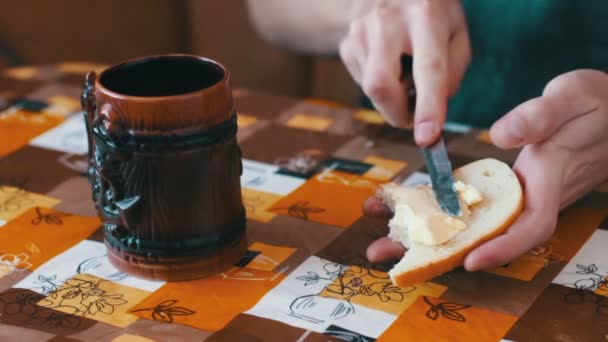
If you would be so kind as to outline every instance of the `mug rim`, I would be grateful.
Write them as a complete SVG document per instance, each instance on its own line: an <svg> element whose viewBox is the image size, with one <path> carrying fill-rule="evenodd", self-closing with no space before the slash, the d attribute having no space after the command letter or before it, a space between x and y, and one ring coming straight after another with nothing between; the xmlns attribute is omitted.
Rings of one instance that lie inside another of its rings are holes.
<svg viewBox="0 0 608 342"><path fill-rule="evenodd" d="M224 87L225 83L229 80L230 75L228 69L216 60L192 54L160 54L156 55L150 55L129 59L110 66L101 71L97 76L95 82L95 87L104 93L114 98L119 99L126 100L130 99L138 101L156 101L168 99L174 100L181 98L187 98L215 91L218 88ZM139 63L151 60L157 59L174 58L172 57L193 59L212 64L220 68L223 73L223 77L215 83L207 87L188 92L171 95L153 96L143 96L123 94L110 89L103 84L101 80L105 74L119 68L131 63Z"/></svg>

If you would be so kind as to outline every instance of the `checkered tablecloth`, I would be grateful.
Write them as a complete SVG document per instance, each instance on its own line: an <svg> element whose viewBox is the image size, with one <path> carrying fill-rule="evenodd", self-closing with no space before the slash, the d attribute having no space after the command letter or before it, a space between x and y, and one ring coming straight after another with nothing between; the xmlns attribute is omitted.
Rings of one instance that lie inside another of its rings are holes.
<svg viewBox="0 0 608 342"><path fill-rule="evenodd" d="M0 341L197 341L324 341L331 340L364 341L605 341L608 337L608 184L603 184L562 213L553 238L504 267L473 273L459 269L430 281L405 288L393 286L386 273L392 264L372 264L365 259L365 247L388 232L386 219L363 217L361 205L384 182L412 183L428 181L422 159L411 132L389 128L376 112L310 99L285 98L238 89L234 91L239 115L238 139L243 151L242 193L247 212L249 250L237 265L221 274L194 281L169 283L140 280L119 272L107 262L100 225L92 204L89 184L85 177L87 145L79 98L84 72L104 66L82 63L64 63L59 65L8 69L0 77ZM489 156L513 163L518 151L502 151L491 145L486 132L449 124L444 135L455 167Z"/></svg>

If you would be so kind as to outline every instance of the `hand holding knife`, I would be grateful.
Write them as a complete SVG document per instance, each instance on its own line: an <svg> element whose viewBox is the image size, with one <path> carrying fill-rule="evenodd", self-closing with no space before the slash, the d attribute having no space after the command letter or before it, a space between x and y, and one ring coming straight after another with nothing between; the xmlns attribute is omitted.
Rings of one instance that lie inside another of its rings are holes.
<svg viewBox="0 0 608 342"><path fill-rule="evenodd" d="M447 214L451 216L461 216L462 212L457 194L453 187L454 183L451 164L448 157L446 147L441 135L435 143L427 147L422 147L422 153L424 157L427 169L430 175L432 186L438 203L441 209ZM403 56L401 61L402 67L402 72L401 79L407 86L409 110L413 113L415 108L416 98L416 93L414 81L412 77L412 58L409 56Z"/></svg>

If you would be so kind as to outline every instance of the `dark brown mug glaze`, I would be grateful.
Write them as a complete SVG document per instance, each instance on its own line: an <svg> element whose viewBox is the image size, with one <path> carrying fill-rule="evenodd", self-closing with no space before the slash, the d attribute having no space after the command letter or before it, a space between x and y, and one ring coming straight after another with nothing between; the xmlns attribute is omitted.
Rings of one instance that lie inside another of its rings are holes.
<svg viewBox="0 0 608 342"><path fill-rule="evenodd" d="M89 143L89 177L97 210L104 223L105 241L110 262L121 271L143 278L172 281L194 279L217 273L234 265L246 250L245 233L246 219L241 197L240 178L242 171L241 152L236 140L236 113L227 70L214 61L190 55L165 55L133 60L106 69L98 77L92 72L86 76L82 99Z"/></svg>

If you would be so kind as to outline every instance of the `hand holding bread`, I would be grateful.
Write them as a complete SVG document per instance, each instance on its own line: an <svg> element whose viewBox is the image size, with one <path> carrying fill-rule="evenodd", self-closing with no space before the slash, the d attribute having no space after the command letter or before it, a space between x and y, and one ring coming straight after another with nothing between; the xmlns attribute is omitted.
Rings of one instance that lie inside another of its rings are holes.
<svg viewBox="0 0 608 342"><path fill-rule="evenodd" d="M414 281L422 280L462 264L470 271L502 265L548 239L554 231L559 211L608 178L608 75L600 71L580 70L557 77L547 85L541 97L533 99L517 107L494 125L491 131L492 141L500 148L523 148L513 168L522 186L524 203L523 210L514 222L503 221L506 225L502 231L487 242L481 243L486 239L477 239L474 249L461 253L466 249L452 250L450 267L443 266L427 274L409 275ZM406 250L403 245L388 238L382 238L368 247L368 258L374 262L401 257ZM390 208L379 198L371 198L365 205L364 210L370 215L392 215ZM475 165L471 163L455 173L460 173ZM503 215L513 213L505 209Z"/></svg>

